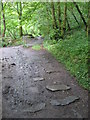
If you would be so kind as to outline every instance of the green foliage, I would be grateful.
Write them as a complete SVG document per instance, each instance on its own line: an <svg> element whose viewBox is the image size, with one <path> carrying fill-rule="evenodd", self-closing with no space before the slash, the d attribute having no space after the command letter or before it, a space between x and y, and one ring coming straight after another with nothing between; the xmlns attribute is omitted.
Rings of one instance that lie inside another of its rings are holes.
<svg viewBox="0 0 90 120"><path fill-rule="evenodd" d="M90 82L88 78L88 68L87 64L88 54L88 42L87 38L85 34L85 31L83 30L81 31L80 29L78 32L78 30L72 35L68 35L67 37L64 41L60 40L56 43L55 44L55 40L46 40L44 43L44 47L50 51L57 59L57 60L65 65L68 71L69 70L72 74L72 75L76 76L77 79L80 85L89 90L90 90Z"/></svg>
<svg viewBox="0 0 90 120"><path fill-rule="evenodd" d="M41 48L42 47L38 44L31 47L33 48L31 49L36 50L40 50Z"/></svg>
<svg viewBox="0 0 90 120"><path fill-rule="evenodd" d="M53 26L53 21L51 9L51 3L35 2L23 2L22 5L22 10L21 23L23 31L23 34L31 34L35 37L41 35L48 39L55 39L53 38L59 39L61 37L61 33L58 29L54 29ZM6 2L8 3L4 3L4 10L6 25L6 31L5 36L7 37L11 37L11 39L19 39L20 37L20 33L19 29L20 27L20 23L19 16L17 10L17 2ZM67 15L70 26L72 28L78 27L78 25L75 20L70 11L68 9L67 11ZM67 6L68 8L72 10L73 8L73 11L78 20L81 26L83 23L80 16L73 3L69 3L68 1ZM87 22L88 4L89 3L76 3L79 5L80 9L84 16ZM61 11L61 26L63 26L64 8L64 3L60 3ZM58 25L58 15L57 11L58 11L57 3L54 3L55 9L55 15L57 23ZM3 31L3 19L1 15L1 23L2 33Z"/></svg>
<svg viewBox="0 0 90 120"><path fill-rule="evenodd" d="M8 37L6 38L7 37L0 39L0 47L15 46L22 45L23 43L22 38L17 39L13 40L10 38Z"/></svg>
<svg viewBox="0 0 90 120"><path fill-rule="evenodd" d="M17 39L9 46L14 46L23 45L24 43L21 38Z"/></svg>

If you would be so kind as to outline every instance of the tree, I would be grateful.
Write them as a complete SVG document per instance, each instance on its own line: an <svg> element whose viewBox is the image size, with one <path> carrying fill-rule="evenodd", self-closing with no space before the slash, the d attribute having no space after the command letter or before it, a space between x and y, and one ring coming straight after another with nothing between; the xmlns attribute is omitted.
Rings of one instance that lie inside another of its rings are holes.
<svg viewBox="0 0 90 120"><path fill-rule="evenodd" d="M0 38L1 36L1 0L0 2Z"/></svg>
<svg viewBox="0 0 90 120"><path fill-rule="evenodd" d="M20 33L20 38L23 34L22 29L22 3L20 2L18 3L17 1L17 12L19 17L20 25L20 29L19 27Z"/></svg>
<svg viewBox="0 0 90 120"><path fill-rule="evenodd" d="M4 28L3 31L2 37L5 37L6 26L5 17L4 6L2 1L1 3L2 7L2 11L3 23Z"/></svg>
<svg viewBox="0 0 90 120"><path fill-rule="evenodd" d="M89 0L88 7L88 15L87 28L87 35L89 38L90 32L90 2Z"/></svg>
<svg viewBox="0 0 90 120"><path fill-rule="evenodd" d="M79 8L79 7L76 2L73 1L73 2L79 13L81 17L86 28L87 30L87 24L84 18L82 13Z"/></svg>
<svg viewBox="0 0 90 120"><path fill-rule="evenodd" d="M67 22L68 30L70 31L71 30L70 25L67 17Z"/></svg>
<svg viewBox="0 0 90 120"><path fill-rule="evenodd" d="M67 16L67 3L65 1L64 6L64 14L63 27L61 33L61 37L63 38L66 30L66 26Z"/></svg>
<svg viewBox="0 0 90 120"><path fill-rule="evenodd" d="M58 20L59 26L59 30L61 30L61 11L60 4L60 0L58 0L57 4L58 8Z"/></svg>
<svg viewBox="0 0 90 120"><path fill-rule="evenodd" d="M79 25L79 23L76 16L75 15L73 11L72 6L70 10L68 7L69 12L70 11L78 25Z"/></svg>
<svg viewBox="0 0 90 120"><path fill-rule="evenodd" d="M52 0L51 5L52 14L53 22L54 29L57 29L58 28L55 15L55 9L54 5L53 0Z"/></svg>
<svg viewBox="0 0 90 120"><path fill-rule="evenodd" d="M80 25L79 19L81 18L81 19L84 18L83 21L80 22L83 23L84 19L86 20L87 8L87 4L85 3L69 3L63 2L65 3L60 2L60 0L56 3L52 0L53 1L45 3L37 2L33 3L33 2L12 2L7 2L5 6L5 3L3 3L2 2L2 16L1 21L3 22L2 26L3 30L2 28L3 37L4 36L8 37L9 35L14 41L14 39L18 39L24 34L31 34L34 36L41 35L51 39L57 39L57 40L64 37L66 32L74 27L77 27L77 24ZM83 17L82 14L80 10L83 9ZM89 23L90 22L84 24L90 25L89 24ZM87 34L88 32L88 28L90 27L87 27ZM79 11L79 14L77 14L78 12ZM77 8L78 10L75 9ZM89 19L87 20L89 21ZM3 5L4 4L4 7ZM82 18L81 17L82 15Z"/></svg>

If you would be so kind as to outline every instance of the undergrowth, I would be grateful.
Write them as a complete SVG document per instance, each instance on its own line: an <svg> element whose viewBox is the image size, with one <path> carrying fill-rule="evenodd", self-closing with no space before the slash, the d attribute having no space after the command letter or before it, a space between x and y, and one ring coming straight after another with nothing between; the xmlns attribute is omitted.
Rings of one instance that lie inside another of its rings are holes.
<svg viewBox="0 0 90 120"><path fill-rule="evenodd" d="M0 41L0 47L5 47L16 46L24 44L24 40L23 42L22 38L17 39L15 40L11 40L13 39L7 37L5 38L1 38Z"/></svg>
<svg viewBox="0 0 90 120"><path fill-rule="evenodd" d="M41 48L42 47L38 44L31 47L33 48L31 49L36 50L40 50Z"/></svg>
<svg viewBox="0 0 90 120"><path fill-rule="evenodd" d="M56 40L45 40L44 43L44 47L50 52L54 55L57 60L65 65L66 69L70 71L72 75L76 77L79 84L86 89L90 90L90 82L88 78L88 67L87 63L88 59L88 40L86 36L86 32L83 30L79 30L75 31L72 35L68 35L63 41L62 39L57 42Z"/></svg>

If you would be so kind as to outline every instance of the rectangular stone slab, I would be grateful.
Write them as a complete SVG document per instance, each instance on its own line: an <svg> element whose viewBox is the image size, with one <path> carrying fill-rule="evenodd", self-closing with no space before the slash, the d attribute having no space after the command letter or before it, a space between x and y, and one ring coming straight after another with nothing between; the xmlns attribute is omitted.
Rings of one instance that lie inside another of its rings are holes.
<svg viewBox="0 0 90 120"><path fill-rule="evenodd" d="M66 97L65 99L53 100L52 99L50 103L53 105L58 106L62 105L61 106L67 105L73 102L74 102L80 98L76 96L68 96L70 97Z"/></svg>
<svg viewBox="0 0 90 120"><path fill-rule="evenodd" d="M71 88L69 86L65 85L61 84L63 85L47 85L46 88L47 89L53 92L56 91L69 90Z"/></svg>

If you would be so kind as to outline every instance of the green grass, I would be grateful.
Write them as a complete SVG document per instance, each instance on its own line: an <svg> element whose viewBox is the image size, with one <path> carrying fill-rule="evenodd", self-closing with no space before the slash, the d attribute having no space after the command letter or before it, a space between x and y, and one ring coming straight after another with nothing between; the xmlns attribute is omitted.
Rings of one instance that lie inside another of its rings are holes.
<svg viewBox="0 0 90 120"><path fill-rule="evenodd" d="M86 89L90 90L90 82L88 78L88 68L87 64L88 54L88 40L86 36L86 32L83 30L77 30L77 31L72 34L73 35L68 35L66 39L64 40L60 40L57 42L54 40L45 40L44 45L45 48L54 55L56 59L60 62L65 65L66 69L70 71L72 75L76 77L79 84L80 85Z"/></svg>
<svg viewBox="0 0 90 120"><path fill-rule="evenodd" d="M24 42L21 38L19 39L13 40L10 38L4 38L4 40L3 42L1 38L0 41L0 47L5 47L3 46L7 47L14 46L18 46L24 44Z"/></svg>
<svg viewBox="0 0 90 120"><path fill-rule="evenodd" d="M32 46L32 49L35 50L40 50L41 48L41 46L37 44L37 45Z"/></svg>
<svg viewBox="0 0 90 120"><path fill-rule="evenodd" d="M21 39L18 40L17 39L14 43L13 42L11 46L17 46L25 44L23 43L25 42Z"/></svg>

